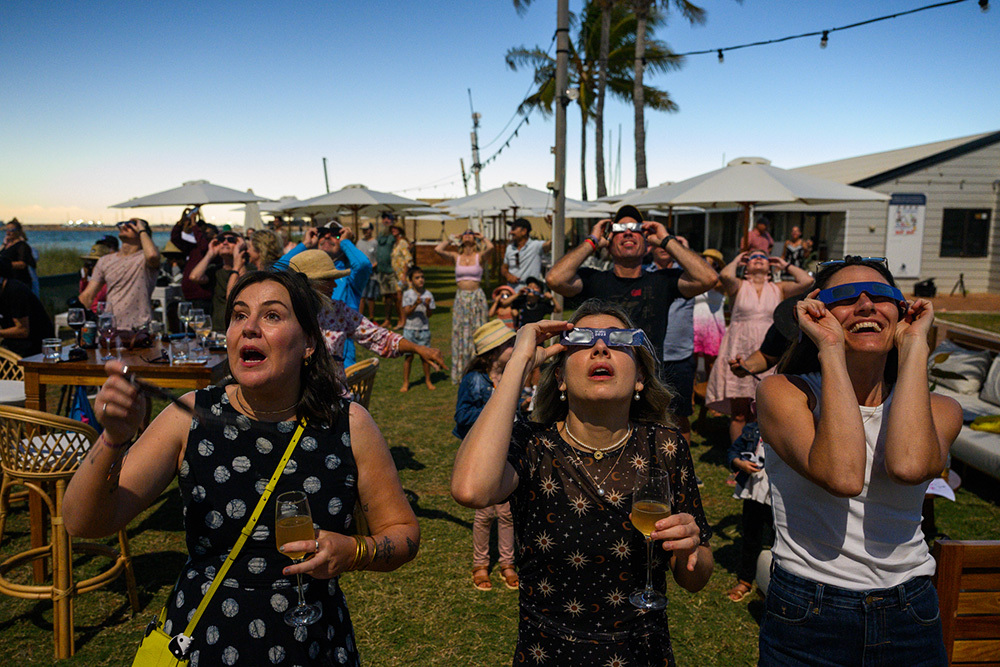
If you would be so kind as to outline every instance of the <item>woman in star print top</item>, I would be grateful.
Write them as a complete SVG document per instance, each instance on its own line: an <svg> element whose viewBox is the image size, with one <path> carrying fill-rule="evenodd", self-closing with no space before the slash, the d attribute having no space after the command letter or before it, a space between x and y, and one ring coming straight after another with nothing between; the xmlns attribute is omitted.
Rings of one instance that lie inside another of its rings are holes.
<svg viewBox="0 0 1000 667"><path fill-rule="evenodd" d="M635 473L652 465L669 471L672 515L657 522L652 538L659 543L654 556L654 585L664 593L667 570L678 584L692 593L704 587L715 565L708 545L710 529L704 515L688 445L668 421L669 392L657 380L653 355L645 346L607 346L605 338L595 336L593 345L560 345L552 363L543 371L531 424L513 419L521 385L546 354L542 341L573 328L599 330L632 329L628 316L615 305L588 299L569 322L543 321L519 329L513 354L492 397L459 449L452 478L452 494L463 506L480 507L509 500L513 514L520 578L520 623L513 664L630 666L674 664L665 612L641 612L629 603L628 596L644 585L646 560L643 535L628 521Z"/></svg>
<svg viewBox="0 0 1000 667"><path fill-rule="evenodd" d="M94 537L115 533L160 496L176 475L179 479L189 557L167 602L163 630L171 636L182 632L240 534L300 421L304 431L255 527L193 631L188 657L192 665L359 665L358 651L339 575L352 569L393 570L415 557L419 540L418 523L403 493L388 447L371 417L359 404L333 398L341 393L317 323L318 299L304 278L291 272L254 272L242 276L231 291L226 308L228 360L234 383L189 393L180 400L195 407L195 417L172 405L163 410L129 449L145 412L145 400L126 378L120 361L107 364L109 378L96 399L98 417L105 429L68 487L65 520L71 534ZM304 551L307 558L294 564L277 550L274 534L275 498L290 489L304 491L311 506L316 538L285 544L289 551ZM292 628L284 622L283 611L296 604L295 573L304 573L306 601L320 604L323 616L313 625ZM372 536L365 538L368 555L352 534L352 509L358 499L365 510Z"/></svg>

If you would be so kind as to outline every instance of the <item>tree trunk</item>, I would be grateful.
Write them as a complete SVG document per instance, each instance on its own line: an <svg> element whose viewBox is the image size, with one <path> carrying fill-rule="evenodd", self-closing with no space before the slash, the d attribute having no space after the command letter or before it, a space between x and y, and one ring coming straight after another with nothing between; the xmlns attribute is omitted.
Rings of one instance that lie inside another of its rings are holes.
<svg viewBox="0 0 1000 667"><path fill-rule="evenodd" d="M636 30L636 41L634 67L634 83L633 90L635 153L635 182L636 188L646 188L648 184L646 170L644 111L645 103L644 99L643 78L645 55L646 23L650 4L650 0L634 0L634 11L637 19Z"/></svg>
<svg viewBox="0 0 1000 667"><path fill-rule="evenodd" d="M606 196L607 192L605 173L603 130L603 118L607 79L611 15L611 6L614 0L602 0L601 5L601 27L596 106L594 115L595 121L595 169L597 193L598 198Z"/></svg>
<svg viewBox="0 0 1000 667"><path fill-rule="evenodd" d="M581 139L580 156L581 178L581 198L584 202L588 200L588 195L586 177L586 166L587 130L588 118L581 104Z"/></svg>

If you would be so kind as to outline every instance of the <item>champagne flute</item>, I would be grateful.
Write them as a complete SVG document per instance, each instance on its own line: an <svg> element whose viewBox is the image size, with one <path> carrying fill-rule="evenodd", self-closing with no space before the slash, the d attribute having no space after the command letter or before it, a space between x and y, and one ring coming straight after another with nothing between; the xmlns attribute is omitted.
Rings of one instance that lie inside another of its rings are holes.
<svg viewBox="0 0 1000 667"><path fill-rule="evenodd" d="M657 610L666 608L667 598L653 588L652 579L653 541L650 534L655 530L656 522L671 515L669 473L650 465L637 472L634 484L630 517L633 526L645 535L647 550L647 574L645 588L633 592L629 599L633 606L646 610Z"/></svg>
<svg viewBox="0 0 1000 667"><path fill-rule="evenodd" d="M213 324L212 317L207 314L203 315L197 328L197 333L200 339L200 343L202 352L201 357L207 360L209 356L209 340L212 334Z"/></svg>
<svg viewBox="0 0 1000 667"><path fill-rule="evenodd" d="M188 332L188 323L190 319L190 314L193 309L193 304L187 301L183 301L178 303L177 315L179 320L182 325L182 333L187 334Z"/></svg>
<svg viewBox="0 0 1000 667"><path fill-rule="evenodd" d="M299 541L313 541L315 536L309 505L305 493L301 491L290 491L279 495L276 502L275 535L278 548L287 543ZM284 621L291 626L304 626L314 624L323 615L318 604L306 604L303 591L301 573L297 573L298 605L284 613ZM302 561L306 555L306 551L286 551L282 553L297 563Z"/></svg>
<svg viewBox="0 0 1000 667"><path fill-rule="evenodd" d="M191 357L196 360L200 358L202 350L200 346L197 342L200 336L200 331L205 315L204 310L200 309L191 309L189 316L188 327L194 335L195 340L194 347L191 351Z"/></svg>
<svg viewBox="0 0 1000 667"><path fill-rule="evenodd" d="M112 342L116 334L116 325L114 316L109 312L105 312L98 316L98 333L102 342L102 350L105 352L100 355L100 361L107 361L116 357L111 352Z"/></svg>
<svg viewBox="0 0 1000 667"><path fill-rule="evenodd" d="M67 312L67 325L75 331L77 340L77 347L82 347L81 331L86 321L85 309L81 308L70 308Z"/></svg>

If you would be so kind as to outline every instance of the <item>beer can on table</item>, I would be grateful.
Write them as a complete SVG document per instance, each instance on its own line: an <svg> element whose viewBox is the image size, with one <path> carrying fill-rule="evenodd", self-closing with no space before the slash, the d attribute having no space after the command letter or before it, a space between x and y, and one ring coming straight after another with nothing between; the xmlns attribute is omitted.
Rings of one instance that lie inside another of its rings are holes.
<svg viewBox="0 0 1000 667"><path fill-rule="evenodd" d="M93 322L89 321L84 324L81 331L82 344L88 347L92 347L96 346L97 332L97 325Z"/></svg>

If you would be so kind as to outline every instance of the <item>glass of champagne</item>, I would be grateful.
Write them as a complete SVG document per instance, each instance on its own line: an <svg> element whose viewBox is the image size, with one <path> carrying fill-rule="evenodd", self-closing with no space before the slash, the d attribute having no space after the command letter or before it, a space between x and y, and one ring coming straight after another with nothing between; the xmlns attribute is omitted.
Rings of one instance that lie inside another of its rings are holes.
<svg viewBox="0 0 1000 667"><path fill-rule="evenodd" d="M667 598L652 587L653 541L650 534L655 530L656 522L671 515L670 498L670 481L668 472L650 465L637 472L634 484L630 517L631 523L646 537L647 555L647 574L645 588L633 592L629 599L633 606L646 610L659 610L666 608Z"/></svg>
<svg viewBox="0 0 1000 667"><path fill-rule="evenodd" d="M189 328L194 335L195 340L191 353L191 357L195 360L200 359L202 350L197 342L200 337L200 331L205 315L204 311L200 309L194 309L190 311L188 325Z"/></svg>
<svg viewBox="0 0 1000 667"><path fill-rule="evenodd" d="M77 347L82 347L81 332L86 320L85 309L81 308L69 308L67 312L67 325L75 331L77 342L76 341Z"/></svg>
<svg viewBox="0 0 1000 667"><path fill-rule="evenodd" d="M182 333L187 334L188 332L188 323L190 319L190 315L193 308L193 303L186 301L178 302L177 316L182 326Z"/></svg>
<svg viewBox="0 0 1000 667"><path fill-rule="evenodd" d="M98 316L98 334L102 343L102 348L103 352L100 356L100 361L107 361L115 358L111 351L112 343L117 333L115 319L113 315L109 312L105 312Z"/></svg>
<svg viewBox="0 0 1000 667"><path fill-rule="evenodd" d="M316 538L307 497L303 491L290 491L279 495L276 502L275 535L278 548L287 543L301 541L311 541ZM284 613L284 621L291 626L304 626L314 624L321 616L320 606L316 604L306 604L303 591L301 573L297 574L298 605ZM306 551L286 551L282 552L298 564L306 557Z"/></svg>

